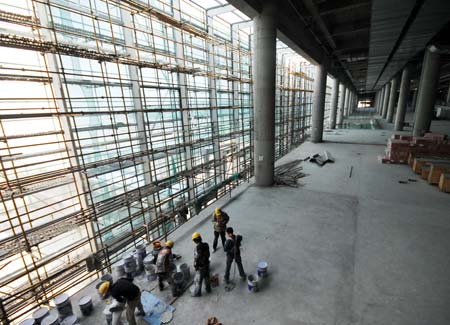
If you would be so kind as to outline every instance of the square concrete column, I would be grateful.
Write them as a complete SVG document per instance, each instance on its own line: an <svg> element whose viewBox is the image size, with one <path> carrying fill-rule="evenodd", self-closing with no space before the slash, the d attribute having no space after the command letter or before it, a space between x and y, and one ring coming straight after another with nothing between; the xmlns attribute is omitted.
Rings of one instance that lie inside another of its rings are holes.
<svg viewBox="0 0 450 325"><path fill-rule="evenodd" d="M446 104L449 105L450 105L450 84L449 86L446 99Z"/></svg>
<svg viewBox="0 0 450 325"><path fill-rule="evenodd" d="M335 77L333 84L332 94L331 101L330 121L330 129L335 129L336 127L337 110L338 106L339 88L339 80Z"/></svg>
<svg viewBox="0 0 450 325"><path fill-rule="evenodd" d="M385 85L385 90L384 94L383 105L382 118L386 119L387 115L388 106L390 94L390 87L389 83Z"/></svg>
<svg viewBox="0 0 450 325"><path fill-rule="evenodd" d="M439 77L440 59L440 55L437 48L433 46L429 46L425 52L419 86L413 134L415 136L422 136L424 133L429 131L433 114Z"/></svg>
<svg viewBox="0 0 450 325"><path fill-rule="evenodd" d="M408 66L403 69L400 87L399 99L398 100L397 110L394 127L394 131L402 131L403 129L406 111L407 99L408 99L410 84L410 67Z"/></svg>
<svg viewBox="0 0 450 325"><path fill-rule="evenodd" d="M337 125L342 125L343 121L344 110L345 100L346 88L344 84L340 84L340 89L339 102L337 118Z"/></svg>
<svg viewBox="0 0 450 325"><path fill-rule="evenodd" d="M392 123L394 114L395 106L397 102L397 95L398 79L399 78L395 77L391 80L390 87L390 96L388 106L387 117L387 121L388 123Z"/></svg>
<svg viewBox="0 0 450 325"><path fill-rule="evenodd" d="M326 67L322 64L316 66L316 72L315 76L313 97L312 106L312 116L311 120L312 122L311 141L314 143L322 142L323 134L324 115L325 97L325 93L327 74Z"/></svg>
<svg viewBox="0 0 450 325"><path fill-rule="evenodd" d="M254 162L255 184L259 186L269 186L273 184L274 180L274 162L275 158L274 154L275 136L275 82L276 60L276 5L269 0L264 6L261 13L254 17L254 33L253 72L254 124Z"/></svg>

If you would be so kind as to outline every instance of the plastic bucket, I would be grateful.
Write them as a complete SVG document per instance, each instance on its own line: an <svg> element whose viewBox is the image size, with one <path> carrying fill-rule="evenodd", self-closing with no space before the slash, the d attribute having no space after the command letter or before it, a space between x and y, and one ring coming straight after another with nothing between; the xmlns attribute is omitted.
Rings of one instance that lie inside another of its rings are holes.
<svg viewBox="0 0 450 325"><path fill-rule="evenodd" d="M23 321L19 324L22 325L33 325L35 324L35 320L33 319L27 319Z"/></svg>
<svg viewBox="0 0 450 325"><path fill-rule="evenodd" d="M144 269L147 270L151 270L149 269L154 268L153 257L152 255L147 255L149 256L146 256L143 260Z"/></svg>
<svg viewBox="0 0 450 325"><path fill-rule="evenodd" d="M84 316L87 316L91 314L94 308L93 309L93 304L91 296L85 296L79 299L79 308L81 312Z"/></svg>
<svg viewBox="0 0 450 325"><path fill-rule="evenodd" d="M58 316L59 315L53 314L47 316L42 320L41 325L58 325L60 324Z"/></svg>
<svg viewBox="0 0 450 325"><path fill-rule="evenodd" d="M124 265L124 269L127 274L131 274L131 275L135 274L137 269L137 265L135 257L133 253L125 253L123 257Z"/></svg>
<svg viewBox="0 0 450 325"><path fill-rule="evenodd" d="M67 317L62 320L60 324L63 325L73 325L77 324L78 320L76 316L75 315L71 315Z"/></svg>
<svg viewBox="0 0 450 325"><path fill-rule="evenodd" d="M70 315L73 315L73 312L71 303L70 298L68 294L63 293L55 297L54 302L58 311L58 313L61 319L63 319Z"/></svg>
<svg viewBox="0 0 450 325"><path fill-rule="evenodd" d="M125 262L122 260L118 262L113 266L114 271L117 276L118 277L122 277L126 275L126 273L124 267Z"/></svg>
<svg viewBox="0 0 450 325"><path fill-rule="evenodd" d="M32 316L35 321L36 324L40 324L40 323L45 317L49 315L49 309L45 307L40 307L32 313Z"/></svg>
<svg viewBox="0 0 450 325"><path fill-rule="evenodd" d="M146 248L143 244L136 246L136 255L138 255L141 259L142 260L146 257L147 253L146 252Z"/></svg>
<svg viewBox="0 0 450 325"><path fill-rule="evenodd" d="M257 271L258 277L262 278L267 277L267 273L268 263L265 261L260 261L257 266Z"/></svg>
<svg viewBox="0 0 450 325"><path fill-rule="evenodd" d="M184 277L184 281L186 282L190 280L190 269L188 264L186 263L182 263L184 264L179 265L179 269L181 273L182 273Z"/></svg>
<svg viewBox="0 0 450 325"><path fill-rule="evenodd" d="M173 276L174 283L177 288L182 289L184 281L184 276L182 272L176 272Z"/></svg>
<svg viewBox="0 0 450 325"><path fill-rule="evenodd" d="M256 292L259 290L258 285L258 283L259 279L257 275L249 275L247 279L248 288L249 292Z"/></svg>

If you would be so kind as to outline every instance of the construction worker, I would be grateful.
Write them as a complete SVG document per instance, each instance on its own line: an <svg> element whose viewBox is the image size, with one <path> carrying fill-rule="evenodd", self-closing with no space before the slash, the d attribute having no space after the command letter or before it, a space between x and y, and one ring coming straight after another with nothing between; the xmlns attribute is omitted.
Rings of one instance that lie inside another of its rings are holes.
<svg viewBox="0 0 450 325"><path fill-rule="evenodd" d="M136 325L135 310L137 307L138 311L137 316L144 316L145 314L141 301L140 302L141 294L140 289L132 283L132 279L126 278L119 278L113 285L108 281L106 281L99 286L98 290L104 299L109 293L114 298L116 302L112 304L111 312L113 313L112 325L117 325L121 324L120 320L123 308L126 306L126 317L129 325Z"/></svg>
<svg viewBox="0 0 450 325"><path fill-rule="evenodd" d="M206 242L202 242L202 236L197 232L193 232L192 239L196 245L194 253L194 268L196 272L194 280L194 291L192 295L193 297L197 297L201 296L202 281L205 281L205 288L206 292L211 293L210 274L210 263L209 259L210 257L209 246Z"/></svg>
<svg viewBox="0 0 450 325"><path fill-rule="evenodd" d="M225 236L225 232L227 225L229 221L229 217L227 213L221 210L221 208L216 208L214 213L213 214L214 232L213 251L214 253L217 249L218 240L219 234L222 242L222 246L225 247L225 243L226 239Z"/></svg>
<svg viewBox="0 0 450 325"><path fill-rule="evenodd" d="M170 240L166 242L166 243L164 248L159 251L156 262L156 273L158 278L158 282L160 291L164 289L163 281L167 281L171 289L172 294L174 297L178 295L176 290L172 276L172 272L174 269L172 250L174 243Z"/></svg>
<svg viewBox="0 0 450 325"><path fill-rule="evenodd" d="M234 231L232 227L227 227L226 232L228 238L225 243L224 250L226 253L227 258L226 259L226 267L224 279L227 284L229 283L229 279L231 266L233 261L234 260L237 265L239 271L240 277L244 280L246 279L246 275L243 268L240 252L240 250L242 239L242 235L234 235Z"/></svg>
<svg viewBox="0 0 450 325"><path fill-rule="evenodd" d="M157 240L152 243L153 249L151 253L153 257L152 263L155 264L156 264L157 258L159 253L163 248L160 241L158 240ZM173 260L177 260L181 258L181 255L179 255L172 253Z"/></svg>

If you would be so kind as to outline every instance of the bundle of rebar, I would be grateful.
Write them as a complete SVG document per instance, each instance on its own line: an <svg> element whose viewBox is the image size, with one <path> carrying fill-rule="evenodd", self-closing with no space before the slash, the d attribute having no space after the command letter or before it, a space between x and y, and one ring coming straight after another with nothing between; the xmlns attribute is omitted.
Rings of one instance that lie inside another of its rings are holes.
<svg viewBox="0 0 450 325"><path fill-rule="evenodd" d="M300 167L302 160L296 160L283 164L275 168L274 173L275 171L275 185L283 185L293 187L298 187L299 185L298 180L306 176L302 171L304 167Z"/></svg>

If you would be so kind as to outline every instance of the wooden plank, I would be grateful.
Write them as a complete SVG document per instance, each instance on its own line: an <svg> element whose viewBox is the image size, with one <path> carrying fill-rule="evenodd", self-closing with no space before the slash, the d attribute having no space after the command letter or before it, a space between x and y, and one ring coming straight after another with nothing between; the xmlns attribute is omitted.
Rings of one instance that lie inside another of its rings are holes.
<svg viewBox="0 0 450 325"><path fill-rule="evenodd" d="M428 178L428 177L431 167L430 165L426 165L421 168L421 175L422 179L423 179L427 180Z"/></svg>
<svg viewBox="0 0 450 325"><path fill-rule="evenodd" d="M436 164L434 162L431 166L428 177L428 183L433 185L437 185L439 183L440 179L442 173L445 173L450 172L450 164Z"/></svg>
<svg viewBox="0 0 450 325"><path fill-rule="evenodd" d="M419 158L415 158L414 160L413 167L413 171L416 173L420 175L421 173L421 168L428 163L428 164L433 163L437 163L450 164L450 160L441 159L437 159Z"/></svg>
<svg viewBox="0 0 450 325"><path fill-rule="evenodd" d="M449 193L450 193L450 173L442 173L440 177L439 185L439 189L444 192Z"/></svg>

